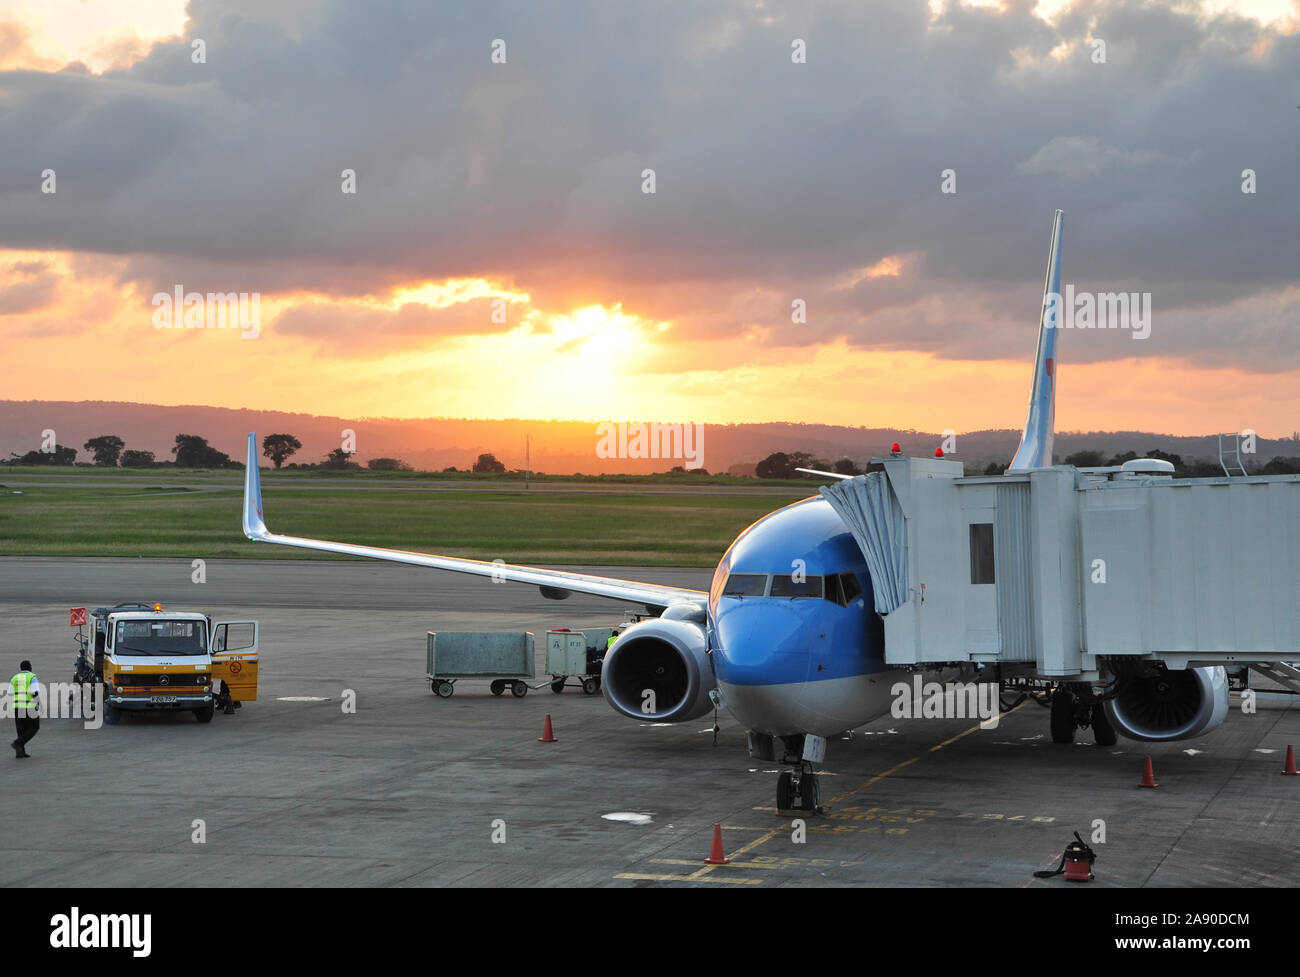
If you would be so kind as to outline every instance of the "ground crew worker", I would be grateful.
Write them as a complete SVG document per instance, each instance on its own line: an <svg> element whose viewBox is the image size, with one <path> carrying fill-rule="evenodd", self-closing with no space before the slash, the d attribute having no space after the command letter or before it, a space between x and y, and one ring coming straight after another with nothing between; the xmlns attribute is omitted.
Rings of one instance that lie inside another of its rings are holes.
<svg viewBox="0 0 1300 977"><path fill-rule="evenodd" d="M617 639L620 633L618 629L613 629L607 641L606 652L608 652Z"/></svg>
<svg viewBox="0 0 1300 977"><path fill-rule="evenodd" d="M30 756L25 749L25 745L39 732L39 719L37 713L37 699L40 694L40 687L36 676L31 670L31 661L24 660L20 664L20 671L14 675L10 682L13 699L17 738L12 743L17 758L26 758Z"/></svg>

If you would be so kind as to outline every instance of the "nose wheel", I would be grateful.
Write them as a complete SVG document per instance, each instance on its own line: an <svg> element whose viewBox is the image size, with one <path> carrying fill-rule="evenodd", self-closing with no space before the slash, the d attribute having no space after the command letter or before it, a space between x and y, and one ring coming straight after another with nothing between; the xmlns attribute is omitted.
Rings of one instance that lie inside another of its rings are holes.
<svg viewBox="0 0 1300 977"><path fill-rule="evenodd" d="M814 813L821 813L819 781L809 763L801 763L794 771L784 771L778 776L776 805L779 811L794 810L802 810Z"/></svg>

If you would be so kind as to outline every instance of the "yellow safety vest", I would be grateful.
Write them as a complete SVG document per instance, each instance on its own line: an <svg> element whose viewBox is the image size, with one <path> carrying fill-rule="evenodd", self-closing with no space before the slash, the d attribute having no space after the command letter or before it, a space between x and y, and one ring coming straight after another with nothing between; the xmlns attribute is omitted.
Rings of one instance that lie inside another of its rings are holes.
<svg viewBox="0 0 1300 977"><path fill-rule="evenodd" d="M14 697L14 704L16 708L28 708L34 705L34 697L30 691L32 681L37 677L31 672L20 672L12 677L10 684Z"/></svg>
<svg viewBox="0 0 1300 977"><path fill-rule="evenodd" d="M607 651L617 639L618 635L611 635L607 641Z"/></svg>

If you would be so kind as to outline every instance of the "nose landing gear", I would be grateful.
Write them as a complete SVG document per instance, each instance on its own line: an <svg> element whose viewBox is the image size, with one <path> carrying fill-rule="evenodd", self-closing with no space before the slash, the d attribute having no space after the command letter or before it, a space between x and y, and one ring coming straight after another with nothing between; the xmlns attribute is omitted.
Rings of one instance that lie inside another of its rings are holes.
<svg viewBox="0 0 1300 977"><path fill-rule="evenodd" d="M792 810L801 810L817 813L821 812L819 782L810 764L801 761L795 771L784 771L778 776L776 805L779 811Z"/></svg>
<svg viewBox="0 0 1300 977"><path fill-rule="evenodd" d="M819 782L810 760L804 758L804 736L782 738L785 749L782 762L791 765L794 769L780 773L777 785L777 807L779 811L792 810L801 810L813 813L821 813Z"/></svg>

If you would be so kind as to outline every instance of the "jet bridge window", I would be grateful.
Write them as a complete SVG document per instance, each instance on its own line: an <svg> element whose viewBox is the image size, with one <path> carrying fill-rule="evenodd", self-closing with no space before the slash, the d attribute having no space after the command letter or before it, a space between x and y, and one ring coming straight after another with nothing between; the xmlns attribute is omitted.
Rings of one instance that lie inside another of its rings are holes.
<svg viewBox="0 0 1300 977"><path fill-rule="evenodd" d="M767 588L767 575L761 574L750 574L732 573L728 578L723 591L723 596L734 596L749 597L764 596Z"/></svg>
<svg viewBox="0 0 1300 977"><path fill-rule="evenodd" d="M772 580L770 596L775 597L798 598L813 598L820 599L824 596L823 585L823 576L806 576L799 580L795 580L792 574L775 574Z"/></svg>
<svg viewBox="0 0 1300 977"><path fill-rule="evenodd" d="M995 584L994 538L994 528L992 523L970 524L970 563L972 584Z"/></svg>

